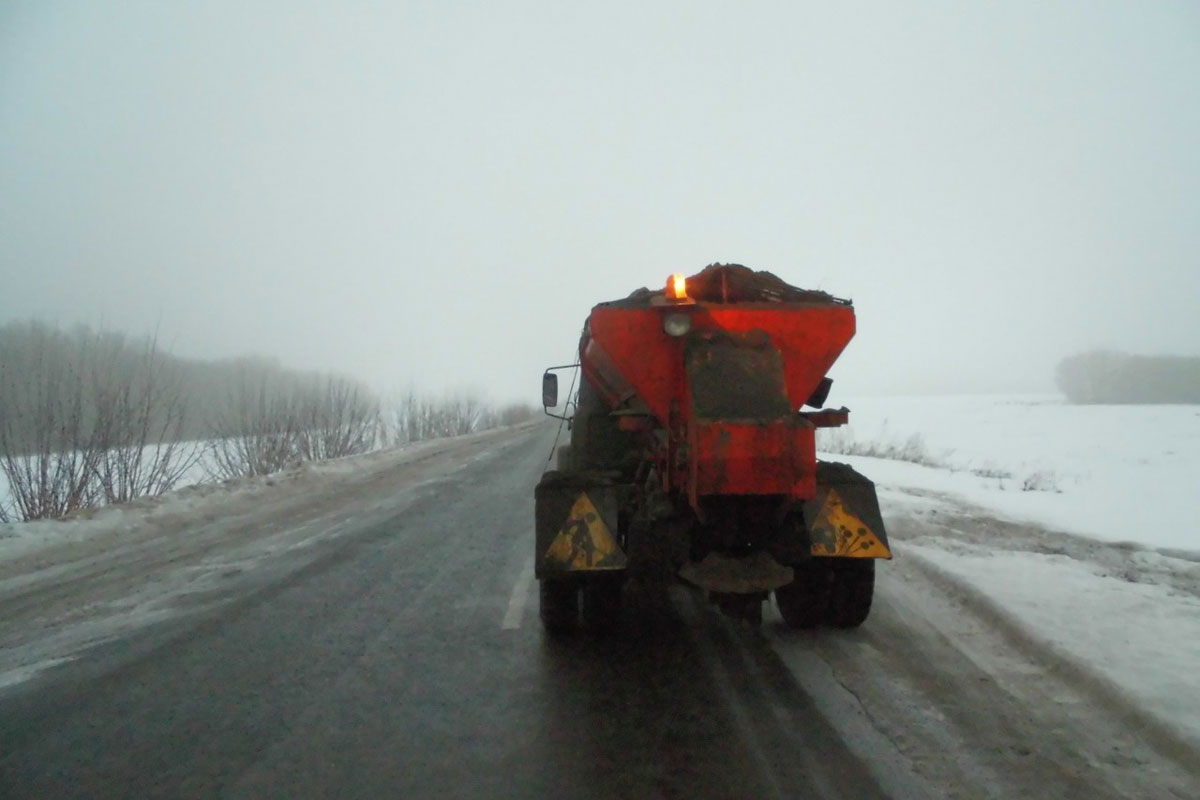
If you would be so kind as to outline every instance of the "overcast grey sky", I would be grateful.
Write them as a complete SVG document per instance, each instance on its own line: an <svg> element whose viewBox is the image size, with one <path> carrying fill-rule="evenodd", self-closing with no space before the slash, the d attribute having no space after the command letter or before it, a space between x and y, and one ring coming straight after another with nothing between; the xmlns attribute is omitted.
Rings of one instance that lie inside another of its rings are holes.
<svg viewBox="0 0 1200 800"><path fill-rule="evenodd" d="M1190 2L704 3L573 3L0 2L0 322L31 317L161 333L174 351L187 355L273 354L292 366L341 369L385 387L477 385L495 398L537 400L541 367L568 361L589 306L718 260L771 270L792 283L855 299L860 332L834 373L841 393L1049 390L1058 358L1094 346L1200 355L1200 5Z"/></svg>

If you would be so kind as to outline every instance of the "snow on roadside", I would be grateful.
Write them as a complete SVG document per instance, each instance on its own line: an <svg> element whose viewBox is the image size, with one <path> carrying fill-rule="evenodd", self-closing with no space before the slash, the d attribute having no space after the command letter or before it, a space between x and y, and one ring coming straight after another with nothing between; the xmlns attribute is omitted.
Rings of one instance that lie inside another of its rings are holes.
<svg viewBox="0 0 1200 800"><path fill-rule="evenodd" d="M1178 730L1200 747L1200 694L1196 690L1196 669L1200 662L1200 598L1163 585L1126 580L1066 555L991 550L977 547L947 549L932 545L905 543L901 549L902 556L918 555L977 591L1004 610L1010 619L1026 628L1045 645L1101 677L1137 701L1137 705Z"/></svg>
<svg viewBox="0 0 1200 800"><path fill-rule="evenodd" d="M392 447L363 455L321 462L305 462L276 474L231 480L216 484L201 484L186 486L158 496L141 498L128 504L108 506L81 511L65 519L0 523L0 565L56 545L84 541L107 535L118 535L123 531L145 523L229 512L233 507L245 507L266 496L280 497L279 486L293 487L293 491L303 491L306 478L329 478L363 474L413 457L446 441L437 439Z"/></svg>
<svg viewBox="0 0 1200 800"><path fill-rule="evenodd" d="M426 455L472 442L505 441L513 434L543 423L538 419L508 427L499 427L457 437L437 438L388 447L365 454L317 462L304 462L274 474L186 486L158 496L147 496L129 503L82 510L65 519L0 523L0 578L9 586L20 579L26 561L37 560L41 551L60 545L87 542L89 547L98 547L98 540L115 547L137 530L156 529L173 530L212 519L269 511L267 506L285 503L332 484L357 484L380 471L420 459ZM472 459L486 457L494 448L488 447L473 454Z"/></svg>
<svg viewBox="0 0 1200 800"><path fill-rule="evenodd" d="M902 533L893 543L898 558L919 558L981 596L1037 642L1110 685L1141 709L1200 747L1200 700L1195 677L1200 666L1200 494L1191 484L1200 473L1200 407L1076 407L1045 399L1027 402L989 398L899 398L870 411L870 403L858 403L856 442L904 442L918 434L933 466L880 458L821 453L822 458L849 463L876 483L884 513ZM1023 477L1038 472L1052 475L1059 491L1021 491ZM886 422L867 419L887 410Z"/></svg>

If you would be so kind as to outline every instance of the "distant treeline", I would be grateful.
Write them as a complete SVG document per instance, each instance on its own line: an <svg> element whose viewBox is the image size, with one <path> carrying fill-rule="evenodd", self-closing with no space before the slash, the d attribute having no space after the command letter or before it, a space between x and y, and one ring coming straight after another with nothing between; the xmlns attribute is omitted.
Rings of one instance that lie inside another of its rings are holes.
<svg viewBox="0 0 1200 800"><path fill-rule="evenodd" d="M271 358L251 357L213 361L180 358L162 350L156 339L81 327L66 330L35 321L0 325L0 476L8 482L8 501L0 492L0 520L59 517L79 509L165 492L200 465L210 479L267 474L297 463L357 455L385 445L456 435L532 418L533 407L521 404L495 410L470 391L434 399L413 393L386 405L367 385L346 376L289 369Z"/></svg>
<svg viewBox="0 0 1200 800"><path fill-rule="evenodd" d="M9 323L0 327L0 429L6 449L24 449L37 445L44 416L57 404L62 422L70 422L91 433L116 403L139 404L149 420L151 441L204 440L219 432L228 435L241 432L228 419L233 408L254 400L269 404L322 390L330 385L377 406L375 395L363 384L343 376L319 374L285 368L277 359L253 356L214 361L182 358L164 351L154 337L133 337L117 331L98 331L82 325L66 330L38 321Z"/></svg>
<svg viewBox="0 0 1200 800"><path fill-rule="evenodd" d="M1200 358L1172 356L1142 356L1110 351L1094 351L1069 357L1059 363L1056 370L1056 382L1059 389L1072 403L1089 404L1200 404Z"/></svg>

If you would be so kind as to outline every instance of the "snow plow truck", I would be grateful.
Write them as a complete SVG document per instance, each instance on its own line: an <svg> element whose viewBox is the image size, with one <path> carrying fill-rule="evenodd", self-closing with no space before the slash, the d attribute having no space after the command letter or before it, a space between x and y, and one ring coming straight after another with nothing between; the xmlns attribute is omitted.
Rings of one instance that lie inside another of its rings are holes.
<svg viewBox="0 0 1200 800"><path fill-rule="evenodd" d="M815 429L847 424L848 409L823 409L832 382L826 375L856 331L851 302L792 286L772 274L732 264L713 264L693 276L671 275L662 291L638 290L627 298L594 306L579 339L578 364L548 368L543 376L543 403L547 413L569 421L569 444L558 447L556 469L546 472L535 489L535 575L539 582L541 621L550 633L612 626L624 604L663 601L667 585L681 579L701 589L726 614L760 624L763 604L772 593L784 622L795 628L860 626L872 604L876 560L892 558L873 483L847 465L816 460ZM571 388L559 415L559 373L564 369L579 378L577 394Z"/></svg>

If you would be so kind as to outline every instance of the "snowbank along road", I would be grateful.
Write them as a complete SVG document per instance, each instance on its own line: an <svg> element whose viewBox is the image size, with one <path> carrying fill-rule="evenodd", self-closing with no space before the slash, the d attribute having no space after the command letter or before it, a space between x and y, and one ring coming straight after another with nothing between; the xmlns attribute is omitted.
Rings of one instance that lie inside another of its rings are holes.
<svg viewBox="0 0 1200 800"><path fill-rule="evenodd" d="M532 566L532 490L551 450L554 428L541 424L422 445L239 485L184 492L166 500L36 531L52 534L50 545L0 538L0 797L144 797L1011 798L1195 798L1200 784L1200 752L1186 725L1173 724L1084 660L1066 656L954 571L945 541L982 549L1004 524L941 498L936 521L928 506L892 491L884 500L898 558L881 567L875 612L861 630L800 633L786 629L772 609L759 630L722 618L691 590L677 588L663 617L627 620L608 637L547 640L537 622ZM1044 544L1057 535L1027 525L1002 531Z"/></svg>

